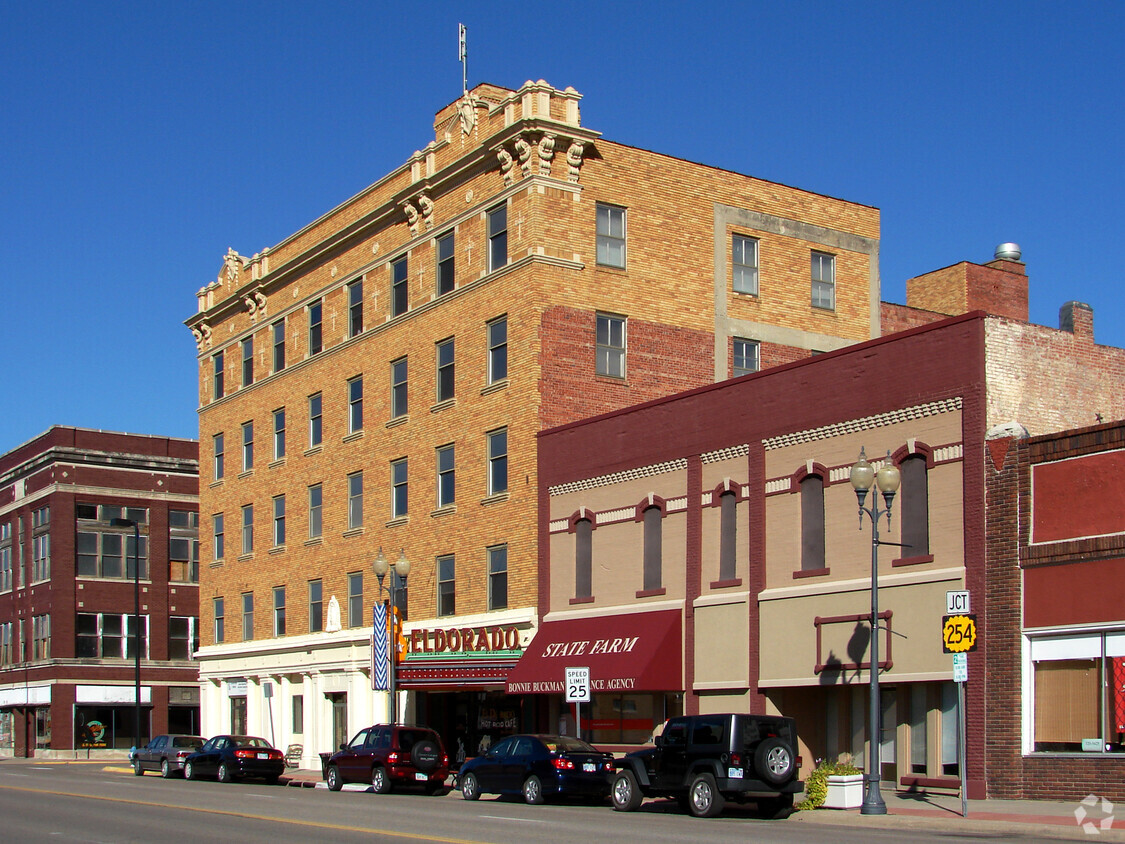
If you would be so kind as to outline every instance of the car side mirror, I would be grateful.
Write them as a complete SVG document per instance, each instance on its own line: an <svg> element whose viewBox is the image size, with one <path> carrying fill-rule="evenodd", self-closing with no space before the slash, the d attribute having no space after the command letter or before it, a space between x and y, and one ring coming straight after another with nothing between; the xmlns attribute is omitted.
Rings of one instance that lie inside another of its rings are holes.
<svg viewBox="0 0 1125 844"><path fill-rule="evenodd" d="M663 747L664 743L664 739L663 735L658 735L654 737L654 743L656 747Z"/></svg>
<svg viewBox="0 0 1125 844"><path fill-rule="evenodd" d="M348 745L345 743L343 743L339 745L339 750L344 751L348 750Z"/></svg>

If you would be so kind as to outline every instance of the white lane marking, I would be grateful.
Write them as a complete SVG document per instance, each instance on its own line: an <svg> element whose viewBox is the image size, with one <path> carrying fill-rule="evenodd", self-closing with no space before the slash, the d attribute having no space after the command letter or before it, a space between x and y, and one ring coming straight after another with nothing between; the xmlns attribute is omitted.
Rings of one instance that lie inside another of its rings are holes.
<svg viewBox="0 0 1125 844"><path fill-rule="evenodd" d="M501 816L494 816L484 815L479 817L482 819L486 819L508 821L537 824L541 824L550 823L550 821L538 819L522 818L517 818Z"/></svg>

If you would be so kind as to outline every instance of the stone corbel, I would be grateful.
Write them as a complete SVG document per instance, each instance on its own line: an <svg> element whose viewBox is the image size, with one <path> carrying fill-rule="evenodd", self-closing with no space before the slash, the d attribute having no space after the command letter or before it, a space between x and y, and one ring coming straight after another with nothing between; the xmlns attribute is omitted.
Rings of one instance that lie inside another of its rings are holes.
<svg viewBox="0 0 1125 844"><path fill-rule="evenodd" d="M404 211L412 234L416 235L418 232L418 226L420 218L419 212L410 200L404 200L401 204Z"/></svg>
<svg viewBox="0 0 1125 844"><path fill-rule="evenodd" d="M427 195L423 194L419 196L417 201L420 208L425 225L427 231L432 230L434 223L432 217L434 209L434 203Z"/></svg>
<svg viewBox="0 0 1125 844"><path fill-rule="evenodd" d="M513 177L512 172L514 164L514 160L512 154L505 148L501 147L497 152L497 156L499 160L501 173L502 174L505 186L510 186L513 182Z"/></svg>
<svg viewBox="0 0 1125 844"><path fill-rule="evenodd" d="M205 322L201 322L194 326L191 330L199 351L202 351L211 346L212 331L209 325Z"/></svg>
<svg viewBox="0 0 1125 844"><path fill-rule="evenodd" d="M554 156L555 136L549 133L545 133L538 142L539 170L540 175L551 176L551 162Z"/></svg>
<svg viewBox="0 0 1125 844"><path fill-rule="evenodd" d="M567 150L566 157L568 168L568 181L572 183L578 183L585 149L585 142L579 139L574 139Z"/></svg>
<svg viewBox="0 0 1125 844"><path fill-rule="evenodd" d="M514 148L517 155L522 172L525 177L530 175L530 167L531 147L527 140L522 136L517 137L514 143Z"/></svg>

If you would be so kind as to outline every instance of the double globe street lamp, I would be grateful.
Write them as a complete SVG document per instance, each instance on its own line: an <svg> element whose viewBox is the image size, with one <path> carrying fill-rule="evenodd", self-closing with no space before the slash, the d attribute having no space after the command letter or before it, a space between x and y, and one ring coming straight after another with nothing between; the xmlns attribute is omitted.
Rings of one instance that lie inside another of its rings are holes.
<svg viewBox="0 0 1125 844"><path fill-rule="evenodd" d="M877 470L867 459L862 446L859 458L850 471L850 481L857 495L861 530L863 514L867 514L872 523L871 569L871 615L869 725L870 747L867 786L860 814L873 815L886 814L887 809L880 792L881 707L879 677L878 548L880 544L895 545L901 544L879 540L879 519L886 514L889 529L892 503L901 482L901 476L888 451L886 459ZM868 492L875 484L885 503L885 509L879 509L879 495L872 496L872 507L864 507Z"/></svg>
<svg viewBox="0 0 1125 844"><path fill-rule="evenodd" d="M411 565L405 554L404 549L400 549L400 555L392 569L380 546L373 564L373 570L378 580L380 596L385 592L388 596L387 619L389 668L388 683L390 706L390 719L392 723L398 723L398 710L396 694L396 660L395 611L398 604L398 593L400 588L396 582L401 581L401 590L405 593L407 580ZM384 587L384 580L389 571L392 571L389 587Z"/></svg>

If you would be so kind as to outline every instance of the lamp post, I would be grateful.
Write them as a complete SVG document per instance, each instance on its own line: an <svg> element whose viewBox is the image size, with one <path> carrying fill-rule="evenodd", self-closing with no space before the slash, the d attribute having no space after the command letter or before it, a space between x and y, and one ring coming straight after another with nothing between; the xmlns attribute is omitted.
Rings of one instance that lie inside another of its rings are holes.
<svg viewBox="0 0 1125 844"><path fill-rule="evenodd" d="M885 513L889 529L892 503L900 484L900 473L891 460L889 450L886 459L877 471L867 459L862 446L859 458L850 471L850 481L857 495L861 530L863 514L868 514L872 524L871 577L870 703L869 722L870 746L867 786L860 814L875 815L886 814L887 810L880 792L881 705L879 680L878 591L878 548L880 544L899 544L879 541L879 520ZM881 493L886 507L880 510L878 495L873 496L871 508L863 506L873 482Z"/></svg>
<svg viewBox="0 0 1125 844"><path fill-rule="evenodd" d="M137 520L122 518L113 518L110 522L111 527L132 527L134 532L134 633L135 725L135 742L138 749L141 745L141 642L140 587L139 554L140 526Z"/></svg>
<svg viewBox="0 0 1125 844"><path fill-rule="evenodd" d="M405 554L404 549L400 549L400 556L394 565L389 587L384 587L384 579L391 569L381 547L373 563L373 570L378 580L380 593L386 592L389 598L388 617L390 631L394 631L394 610L397 605L397 588L395 575L400 579L404 591L411 564ZM388 652L389 658L389 695L391 707L391 723L398 723L396 679L396 643L390 635Z"/></svg>

